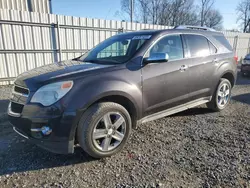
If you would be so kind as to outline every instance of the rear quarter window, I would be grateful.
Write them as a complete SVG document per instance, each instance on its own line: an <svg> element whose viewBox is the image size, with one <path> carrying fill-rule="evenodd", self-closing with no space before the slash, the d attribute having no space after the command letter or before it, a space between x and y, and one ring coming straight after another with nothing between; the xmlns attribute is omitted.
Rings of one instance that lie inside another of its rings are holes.
<svg viewBox="0 0 250 188"><path fill-rule="evenodd" d="M227 39L222 35L214 35L213 37L223 46L228 50L231 51L233 51L233 49Z"/></svg>

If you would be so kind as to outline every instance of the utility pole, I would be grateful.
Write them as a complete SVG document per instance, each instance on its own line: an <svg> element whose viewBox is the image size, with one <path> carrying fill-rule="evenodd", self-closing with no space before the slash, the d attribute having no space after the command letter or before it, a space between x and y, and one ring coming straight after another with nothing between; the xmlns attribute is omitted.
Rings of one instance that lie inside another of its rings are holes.
<svg viewBox="0 0 250 188"><path fill-rule="evenodd" d="M250 6L249 4L248 11L248 33L250 33Z"/></svg>
<svg viewBox="0 0 250 188"><path fill-rule="evenodd" d="M134 0L130 0L130 10L131 8L130 17L130 21L133 22L133 18L134 6Z"/></svg>

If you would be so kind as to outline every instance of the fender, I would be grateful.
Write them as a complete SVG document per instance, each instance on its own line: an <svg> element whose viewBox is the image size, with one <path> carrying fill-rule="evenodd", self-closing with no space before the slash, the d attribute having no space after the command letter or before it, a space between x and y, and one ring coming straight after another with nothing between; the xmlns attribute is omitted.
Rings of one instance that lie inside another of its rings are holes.
<svg viewBox="0 0 250 188"><path fill-rule="evenodd" d="M212 93L211 93L212 95L215 91L219 83L221 78L228 73L232 74L234 79L234 84L235 82L237 77L237 69L235 69L236 68L231 65L233 64L227 61L223 61L217 68L212 77L216 78L213 80L218 83L214 84L213 88L211 89ZM235 70L236 70L236 72L234 71Z"/></svg>
<svg viewBox="0 0 250 188"><path fill-rule="evenodd" d="M141 82L139 78L136 83L135 80L128 82L124 80L122 75L120 78L115 78L112 76L100 78L103 76L95 76L87 78L83 81L82 79L77 81L82 83L75 84L80 87L74 88L70 94L64 100L64 104L66 104L67 113L71 112L75 114L75 118L74 122L72 126L71 133L70 135L73 136L80 118L85 111L89 107L97 101L105 97L112 96L121 96L126 98L130 100L134 105L136 110L136 114L139 119L142 115L142 99ZM134 79L132 76L130 79ZM138 77L140 78L140 73ZM139 84L132 84L137 83ZM71 99L74 98L74 100ZM137 74L138 76L138 71Z"/></svg>
<svg viewBox="0 0 250 188"><path fill-rule="evenodd" d="M217 72L218 70L217 76L218 74L219 80L224 75L229 73L233 75L234 83L235 84L237 76L237 67L236 63L234 68L232 64L232 63L226 61L224 62L218 67Z"/></svg>

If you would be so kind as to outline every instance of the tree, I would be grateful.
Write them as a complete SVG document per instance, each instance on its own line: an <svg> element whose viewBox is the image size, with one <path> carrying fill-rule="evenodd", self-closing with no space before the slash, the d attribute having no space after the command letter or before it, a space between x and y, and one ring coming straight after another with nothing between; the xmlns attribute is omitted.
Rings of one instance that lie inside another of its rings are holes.
<svg viewBox="0 0 250 188"><path fill-rule="evenodd" d="M139 1L141 0L139 0L138 5L139 5L139 9L141 12L142 22L144 23L148 23L149 21L149 7L148 9L149 0Z"/></svg>
<svg viewBox="0 0 250 188"><path fill-rule="evenodd" d="M213 28L219 30L220 30L222 29L222 25L223 17L219 11L220 10L212 9L209 12L208 10L205 20L205 25L208 27Z"/></svg>
<svg viewBox="0 0 250 188"><path fill-rule="evenodd" d="M195 12L194 0L173 0L170 7L171 15L171 24L172 26L177 25L197 25L198 23L198 18Z"/></svg>
<svg viewBox="0 0 250 188"><path fill-rule="evenodd" d="M131 15L131 4L130 0L120 0L121 6L121 8L122 12L117 11L119 12L116 12L117 17L119 15L121 17L122 13L123 11L124 12L126 16L124 17L129 17L131 20L130 15L131 17L130 13ZM133 21L136 22L138 21L138 16L137 11L138 13L137 8L138 6L136 5L137 1L135 0L133 2Z"/></svg>
<svg viewBox="0 0 250 188"><path fill-rule="evenodd" d="M153 24L158 24L159 22L159 16L161 12L161 6L163 1L161 0L137 0L138 3L141 9L142 17L144 23L148 23L149 22Z"/></svg>
<svg viewBox="0 0 250 188"><path fill-rule="evenodd" d="M218 29L222 28L222 22L223 18L219 11L213 8L214 0L201 0L200 6L196 5L194 0L134 0L135 4L135 12L137 19L143 23L148 23L166 25L172 26L181 25L198 25L212 27ZM130 13L129 0L121 0L122 10L127 13Z"/></svg>
<svg viewBox="0 0 250 188"><path fill-rule="evenodd" d="M200 19L201 25L202 26L206 25L205 24L207 15L212 8L214 3L214 0L201 0L201 10L200 14L201 20Z"/></svg>
<svg viewBox="0 0 250 188"><path fill-rule="evenodd" d="M250 32L250 19L249 21L250 17L249 19L250 5L250 0L241 0L238 5L236 9L238 16L237 22L240 22L243 28L243 32ZM247 29L248 27L248 31Z"/></svg>

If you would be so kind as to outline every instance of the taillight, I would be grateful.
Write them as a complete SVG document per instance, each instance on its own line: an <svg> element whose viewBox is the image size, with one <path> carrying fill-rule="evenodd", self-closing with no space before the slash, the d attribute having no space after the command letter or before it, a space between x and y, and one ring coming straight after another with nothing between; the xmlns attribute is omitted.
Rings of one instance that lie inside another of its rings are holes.
<svg viewBox="0 0 250 188"><path fill-rule="evenodd" d="M236 55L235 54L234 59L236 63L237 65L238 63L238 56Z"/></svg>

